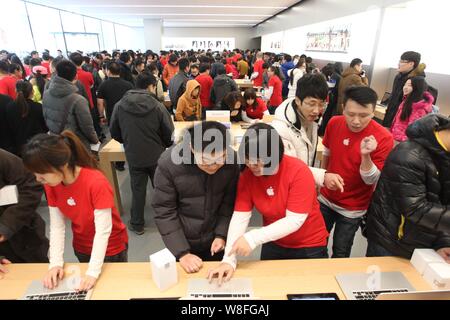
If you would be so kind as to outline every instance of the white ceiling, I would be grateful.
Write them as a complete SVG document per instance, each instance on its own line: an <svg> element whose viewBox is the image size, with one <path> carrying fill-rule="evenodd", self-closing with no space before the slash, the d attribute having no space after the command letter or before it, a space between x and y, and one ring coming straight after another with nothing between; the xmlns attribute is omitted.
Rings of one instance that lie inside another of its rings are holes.
<svg viewBox="0 0 450 320"><path fill-rule="evenodd" d="M143 19L162 19L165 27L250 27L272 16L299 1L297 0L201 0L193 0L189 1L183 0L30 0L30 2L41 4L115 22L138 27L143 26Z"/></svg>

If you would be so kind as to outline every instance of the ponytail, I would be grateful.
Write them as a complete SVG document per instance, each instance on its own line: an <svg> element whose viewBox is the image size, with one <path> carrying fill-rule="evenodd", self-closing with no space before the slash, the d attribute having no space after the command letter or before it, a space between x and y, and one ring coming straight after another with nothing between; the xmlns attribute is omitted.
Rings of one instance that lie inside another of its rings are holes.
<svg viewBox="0 0 450 320"><path fill-rule="evenodd" d="M71 158L68 165L74 169L76 165L77 166L98 169L98 165L96 160L86 148L79 138L70 130L64 130L61 134L61 136L70 148L71 152Z"/></svg>
<svg viewBox="0 0 450 320"><path fill-rule="evenodd" d="M39 134L35 136L25 145L22 156L24 164L31 172L44 174L56 171L63 172L62 169L66 164L73 173L76 166L98 169L97 162L80 140L73 132L66 130L59 135Z"/></svg>
<svg viewBox="0 0 450 320"><path fill-rule="evenodd" d="M29 106L27 100L30 96L33 90L32 86L29 82L21 80L20 80L16 82L16 89L17 95L15 101L15 102L18 107L20 111L21 117L24 118L28 116L29 112Z"/></svg>

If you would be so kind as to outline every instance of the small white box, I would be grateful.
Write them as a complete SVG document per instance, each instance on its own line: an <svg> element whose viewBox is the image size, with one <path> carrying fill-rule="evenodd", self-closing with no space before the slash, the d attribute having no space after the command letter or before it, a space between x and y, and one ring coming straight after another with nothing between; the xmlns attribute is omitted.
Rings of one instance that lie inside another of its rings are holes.
<svg viewBox="0 0 450 320"><path fill-rule="evenodd" d="M174 285L178 282L178 278L176 264L176 259L170 251L167 248L160 251L150 255L150 259L152 272L152 276L153 280L158 288L163 291L169 288Z"/></svg>
<svg viewBox="0 0 450 320"><path fill-rule="evenodd" d="M7 185L0 189L0 206L5 206L15 204L19 203L18 202L18 190L16 185Z"/></svg>
<svg viewBox="0 0 450 320"><path fill-rule="evenodd" d="M424 275L424 279L434 288L432 289L446 290L450 289L450 264L444 262L439 263L430 263L425 271Z"/></svg>
<svg viewBox="0 0 450 320"><path fill-rule="evenodd" d="M430 263L445 263L445 261L435 250L431 249L415 249L412 257L410 262L422 276Z"/></svg>

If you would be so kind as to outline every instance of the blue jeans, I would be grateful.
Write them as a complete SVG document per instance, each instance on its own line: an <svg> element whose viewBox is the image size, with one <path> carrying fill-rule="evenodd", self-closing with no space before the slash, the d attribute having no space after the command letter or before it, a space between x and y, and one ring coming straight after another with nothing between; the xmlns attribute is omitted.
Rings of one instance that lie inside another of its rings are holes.
<svg viewBox="0 0 450 320"><path fill-rule="evenodd" d="M362 218L357 218L353 219L345 217L327 206L321 203L320 204L320 209L324 218L327 230L330 233L334 226L333 247L333 251L332 258L346 258L350 257L352 247L355 235L357 231L361 224Z"/></svg>
<svg viewBox="0 0 450 320"><path fill-rule="evenodd" d="M375 242L370 240L368 240L368 245L366 255L366 257L378 257L393 256L393 254L387 250L382 246Z"/></svg>
<svg viewBox="0 0 450 320"><path fill-rule="evenodd" d="M272 260L295 259L311 259L328 258L328 254L327 247L296 248L288 248L282 247L278 245L273 242L269 242L262 246L261 255L261 260Z"/></svg>

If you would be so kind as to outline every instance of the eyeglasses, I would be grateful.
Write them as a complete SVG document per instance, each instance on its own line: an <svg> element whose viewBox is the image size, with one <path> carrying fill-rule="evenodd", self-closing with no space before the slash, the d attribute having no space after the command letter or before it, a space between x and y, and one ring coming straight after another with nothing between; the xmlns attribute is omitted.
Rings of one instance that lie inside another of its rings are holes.
<svg viewBox="0 0 450 320"><path fill-rule="evenodd" d="M309 102L303 101L303 105L309 108L315 108L324 109L327 105L327 103L325 102Z"/></svg>
<svg viewBox="0 0 450 320"><path fill-rule="evenodd" d="M412 61L404 60L399 60L399 63L404 64L409 63Z"/></svg>

